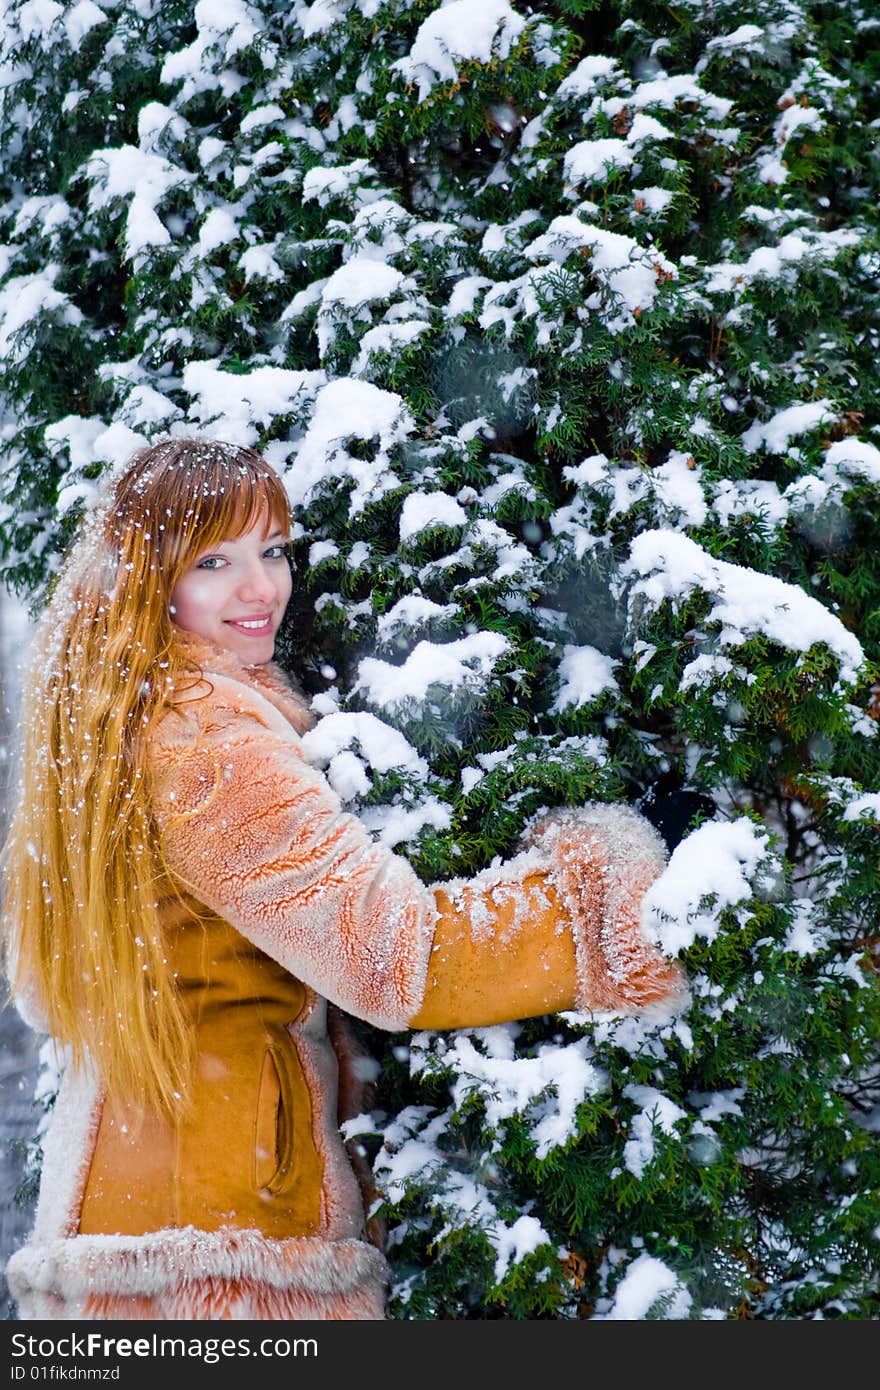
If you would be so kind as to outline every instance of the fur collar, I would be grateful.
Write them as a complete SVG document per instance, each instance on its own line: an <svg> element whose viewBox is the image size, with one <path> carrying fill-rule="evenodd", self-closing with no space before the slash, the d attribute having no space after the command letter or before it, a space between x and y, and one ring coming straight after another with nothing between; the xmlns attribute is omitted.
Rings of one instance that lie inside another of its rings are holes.
<svg viewBox="0 0 880 1390"><path fill-rule="evenodd" d="M203 675L222 675L255 690L269 700L288 720L298 732L303 733L312 727L315 720L308 706L305 696L297 682L273 661L262 665L248 665L233 653L191 632L178 630L175 639L187 662Z"/></svg>

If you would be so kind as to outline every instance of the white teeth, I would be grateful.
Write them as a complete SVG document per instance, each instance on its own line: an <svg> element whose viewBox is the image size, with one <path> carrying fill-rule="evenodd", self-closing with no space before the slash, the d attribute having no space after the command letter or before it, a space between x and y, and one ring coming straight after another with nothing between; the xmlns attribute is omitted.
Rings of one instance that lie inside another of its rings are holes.
<svg viewBox="0 0 880 1390"><path fill-rule="evenodd" d="M245 621L240 621L235 624L238 626L250 629L261 629L267 627L270 619L263 619L265 620Z"/></svg>

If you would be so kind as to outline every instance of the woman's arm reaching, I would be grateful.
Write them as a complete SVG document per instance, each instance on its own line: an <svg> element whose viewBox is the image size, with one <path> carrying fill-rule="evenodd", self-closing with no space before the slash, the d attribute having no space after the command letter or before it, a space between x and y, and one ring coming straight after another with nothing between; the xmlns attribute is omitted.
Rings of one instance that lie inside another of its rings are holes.
<svg viewBox="0 0 880 1390"><path fill-rule="evenodd" d="M153 802L167 866L190 892L293 974L349 1012L385 1029L470 1027L571 1008L628 1011L682 996L682 972L639 934L639 907L644 891L662 869L664 853L659 837L641 816L625 807L598 805L546 814L532 822L521 854L470 879L428 888L403 857L376 842L358 819L345 811L323 774L306 763L298 735L258 692L212 674L213 696L165 717L153 740L151 762Z"/></svg>
<svg viewBox="0 0 880 1390"><path fill-rule="evenodd" d="M646 890L662 870L666 856L661 841L645 819L627 806L595 804L540 813L529 822L522 838L525 853L466 882L436 889L439 911L423 1002L411 1026L426 1028L470 1026L571 1009L629 1012L660 1004L679 1008L687 998L684 972L642 934L639 909Z"/></svg>

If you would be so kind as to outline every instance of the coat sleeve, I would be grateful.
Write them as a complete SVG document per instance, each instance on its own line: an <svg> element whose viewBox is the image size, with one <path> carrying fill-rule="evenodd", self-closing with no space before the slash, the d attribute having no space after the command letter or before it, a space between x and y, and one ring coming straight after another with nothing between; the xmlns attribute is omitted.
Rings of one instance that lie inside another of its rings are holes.
<svg viewBox="0 0 880 1390"><path fill-rule="evenodd" d="M404 858L376 842L356 816L346 813L324 775L306 762L300 738L273 708L251 691L245 698L194 702L166 715L151 739L149 767L153 808L166 869L189 892L325 998L382 1029L445 1028L480 1025L570 1008L631 1009L667 997L679 983L678 970L638 934L638 900L663 863L658 841L645 820L624 808L595 807L593 819L550 815L534 825L521 853L498 869L452 883L428 888ZM617 810L643 833L634 854L610 835L602 814Z"/></svg>
<svg viewBox="0 0 880 1390"><path fill-rule="evenodd" d="M592 804L540 813L527 825L522 838L523 852L495 869L435 890L439 909L422 1004L411 1025L420 1028L454 1027L495 1022L572 1009L629 1014L656 1005L680 1009L689 999L682 967L665 956L642 932L640 908L646 890L663 869L666 855L661 839L643 816L625 805Z"/></svg>

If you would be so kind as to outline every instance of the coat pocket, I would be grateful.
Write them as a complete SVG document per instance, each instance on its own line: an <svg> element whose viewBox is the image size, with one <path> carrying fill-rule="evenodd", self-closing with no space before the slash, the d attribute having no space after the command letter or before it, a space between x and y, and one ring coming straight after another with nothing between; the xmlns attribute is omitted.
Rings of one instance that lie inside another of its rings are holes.
<svg viewBox="0 0 880 1390"><path fill-rule="evenodd" d="M286 1188L292 1172L294 1160L294 1108L295 1104L292 1049L288 1041L287 1047L283 1044L270 1044L265 1053L259 1088L256 1119L254 1153L254 1185L256 1190L278 1194Z"/></svg>

